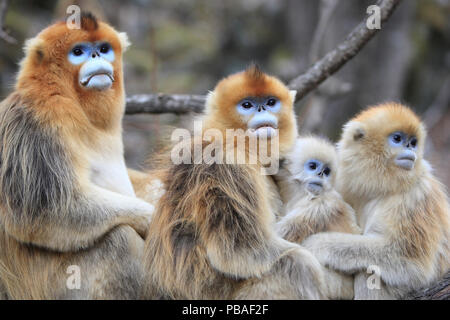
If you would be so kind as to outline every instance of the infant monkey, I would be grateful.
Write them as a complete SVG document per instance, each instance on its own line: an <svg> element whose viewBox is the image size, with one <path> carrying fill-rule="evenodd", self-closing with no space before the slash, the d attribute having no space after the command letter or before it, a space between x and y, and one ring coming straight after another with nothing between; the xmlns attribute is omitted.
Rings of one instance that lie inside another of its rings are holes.
<svg viewBox="0 0 450 320"><path fill-rule="evenodd" d="M276 224L277 231L283 238L291 242L300 243L309 236L316 233L329 231L349 233L361 233L357 225L354 211L334 188L337 164L337 155L334 146L326 140L315 137L299 137L296 142L294 147L281 165L280 171L276 178L284 205L284 215ZM332 299L353 299L353 277L326 269L324 274L328 297Z"/></svg>

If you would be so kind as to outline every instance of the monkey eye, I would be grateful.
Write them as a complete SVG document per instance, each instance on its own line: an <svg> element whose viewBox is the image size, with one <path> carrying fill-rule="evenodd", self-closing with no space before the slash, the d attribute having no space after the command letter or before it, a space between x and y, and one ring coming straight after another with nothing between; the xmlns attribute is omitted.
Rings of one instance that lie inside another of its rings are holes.
<svg viewBox="0 0 450 320"><path fill-rule="evenodd" d="M403 137L402 133L398 132L394 133L390 135L390 140L394 145L398 145L399 144L403 141Z"/></svg>
<svg viewBox="0 0 450 320"><path fill-rule="evenodd" d="M104 54L108 53L110 49L110 45L107 43L103 43L100 48L100 52Z"/></svg>
<svg viewBox="0 0 450 320"><path fill-rule="evenodd" d="M331 169L328 167L326 167L323 172L326 176L330 176L328 175L331 173Z"/></svg>
<svg viewBox="0 0 450 320"><path fill-rule="evenodd" d="M241 105L243 108L248 109L253 107L253 104L247 101L245 103L244 101Z"/></svg>
<svg viewBox="0 0 450 320"><path fill-rule="evenodd" d="M314 159L310 159L312 160L308 160L304 165L304 170L311 173L316 173L318 169L322 166L322 162L319 161Z"/></svg>
<svg viewBox="0 0 450 320"><path fill-rule="evenodd" d="M270 98L267 102L266 104L269 106L274 106L276 103L277 102L276 99L272 98Z"/></svg>
<svg viewBox="0 0 450 320"><path fill-rule="evenodd" d="M82 48L77 46L78 47L76 47L72 49L72 53L76 56L81 56L83 54L83 50Z"/></svg>

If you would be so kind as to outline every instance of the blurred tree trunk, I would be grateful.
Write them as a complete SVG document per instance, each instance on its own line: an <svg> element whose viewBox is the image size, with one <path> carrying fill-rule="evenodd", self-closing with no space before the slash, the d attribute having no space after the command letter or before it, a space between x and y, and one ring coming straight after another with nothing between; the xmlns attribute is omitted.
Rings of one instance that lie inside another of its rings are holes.
<svg viewBox="0 0 450 320"><path fill-rule="evenodd" d="M313 102L313 107L307 108L316 111L323 108L323 114L320 118L321 122L317 128L313 128L313 132L337 139L343 122L344 123L363 107L389 100L401 100L407 71L409 66L411 54L411 41L409 36L416 0L402 1L392 17L386 24L381 26L382 30L353 60L339 71L337 78L341 81L351 84L352 90L346 94L329 96L319 100L308 97L300 104L300 114L304 114L301 110ZM289 22L288 27L295 45L296 62L300 70L304 69L307 64L313 35L318 21L320 1L288 1L289 6L286 12L286 18ZM345 38L349 31L363 19L367 8L373 1L340 1L337 6L329 22L320 47L319 56L329 51ZM304 19L310 22L298 24L298 21ZM325 82L322 86L327 86L332 78Z"/></svg>

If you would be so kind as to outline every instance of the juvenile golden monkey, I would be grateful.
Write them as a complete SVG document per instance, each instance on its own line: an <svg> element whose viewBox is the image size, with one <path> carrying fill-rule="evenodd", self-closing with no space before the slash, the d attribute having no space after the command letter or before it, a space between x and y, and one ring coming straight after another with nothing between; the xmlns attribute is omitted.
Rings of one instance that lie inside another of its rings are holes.
<svg viewBox="0 0 450 320"><path fill-rule="evenodd" d="M176 299L263 299L317 299L323 297L323 275L321 266L311 254L298 245L284 240L276 234L273 225L275 216L270 205L271 193L269 181L272 177L261 175L262 162L226 163L227 156L232 154L231 159L251 157L249 146L241 150L235 138L244 137L261 137L260 143L264 144L279 138L279 155L284 156L294 142L297 133L293 105L295 94L277 79L263 73L254 65L247 70L230 76L220 81L208 97L205 114L202 119L203 137L207 134L226 147L215 149L214 155L222 162L195 162L195 152L189 152L189 162L169 165L162 180L165 192L157 204L146 241L144 256L148 279L144 297L160 297ZM253 291L248 281L257 282L268 274L276 284ZM206 150L210 144L205 140L194 136L194 143L188 142L188 151L192 151L199 146ZM239 129L234 137L227 136L226 129ZM277 164L279 159L273 150L275 159ZM260 148L256 156L261 157Z"/></svg>
<svg viewBox="0 0 450 320"><path fill-rule="evenodd" d="M88 14L83 14L80 29L69 29L63 21L52 25L27 42L14 92L1 103L0 110L0 263L0 280L8 298L44 299L59 298L136 298L142 274L139 262L143 241L135 231L145 236L154 206L136 198L124 163L121 133L121 123L125 104L122 67L122 54L128 44L126 36ZM71 275L75 276L73 287L65 283ZM77 271L80 276L77 284Z"/></svg>
<svg viewBox="0 0 450 320"><path fill-rule="evenodd" d="M360 230L356 223L354 210L343 200L341 196L334 188L337 169L337 154L334 146L326 140L317 137L310 136L298 138L293 149L286 157L276 178L284 204L284 215L276 224L277 231L284 239L301 244L304 239L313 234L327 231L331 231L360 234ZM353 276L341 274L326 269L325 276L325 281L328 291L328 297L334 299L353 299Z"/></svg>
<svg viewBox="0 0 450 320"><path fill-rule="evenodd" d="M448 201L444 188L433 175L430 165L423 157L426 134L424 126L417 115L407 107L396 103L387 103L367 109L345 124L338 148L339 165L337 181L339 190L345 199L356 211L358 224L363 230L363 235L357 235L338 233L323 233L311 236L303 242L324 265L342 272L358 273L355 279L355 299L394 299L404 297L408 292L430 284L444 275L450 269L450 254L449 243L450 221Z"/></svg>

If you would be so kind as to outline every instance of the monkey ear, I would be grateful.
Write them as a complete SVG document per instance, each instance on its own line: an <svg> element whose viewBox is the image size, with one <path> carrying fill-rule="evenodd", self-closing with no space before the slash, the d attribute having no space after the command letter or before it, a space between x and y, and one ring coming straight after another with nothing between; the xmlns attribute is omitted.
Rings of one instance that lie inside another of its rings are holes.
<svg viewBox="0 0 450 320"><path fill-rule="evenodd" d="M118 36L121 44L122 49L122 53L123 51L124 53L131 44L127 35L125 32L121 32L117 34L119 35Z"/></svg>
<svg viewBox="0 0 450 320"><path fill-rule="evenodd" d="M43 44L43 40L37 37L35 37L30 39L26 40L25 44L23 48L25 55L25 57L32 57L37 62L41 62L44 57Z"/></svg>
<svg viewBox="0 0 450 320"><path fill-rule="evenodd" d="M296 93L297 95L297 90L291 90L289 91L290 95L291 98L293 103L295 103Z"/></svg>
<svg viewBox="0 0 450 320"><path fill-rule="evenodd" d="M206 97L206 105L205 103L206 108L206 112L208 113L212 110L215 109L216 105L215 100L215 91L209 91Z"/></svg>
<svg viewBox="0 0 450 320"><path fill-rule="evenodd" d="M360 139L364 138L365 134L365 130L363 128L360 127L356 128L353 132L353 140L356 141L360 140Z"/></svg>
<svg viewBox="0 0 450 320"><path fill-rule="evenodd" d="M344 126L344 131L349 133L354 141L358 141L365 137L366 133L362 123L355 121L351 121Z"/></svg>

